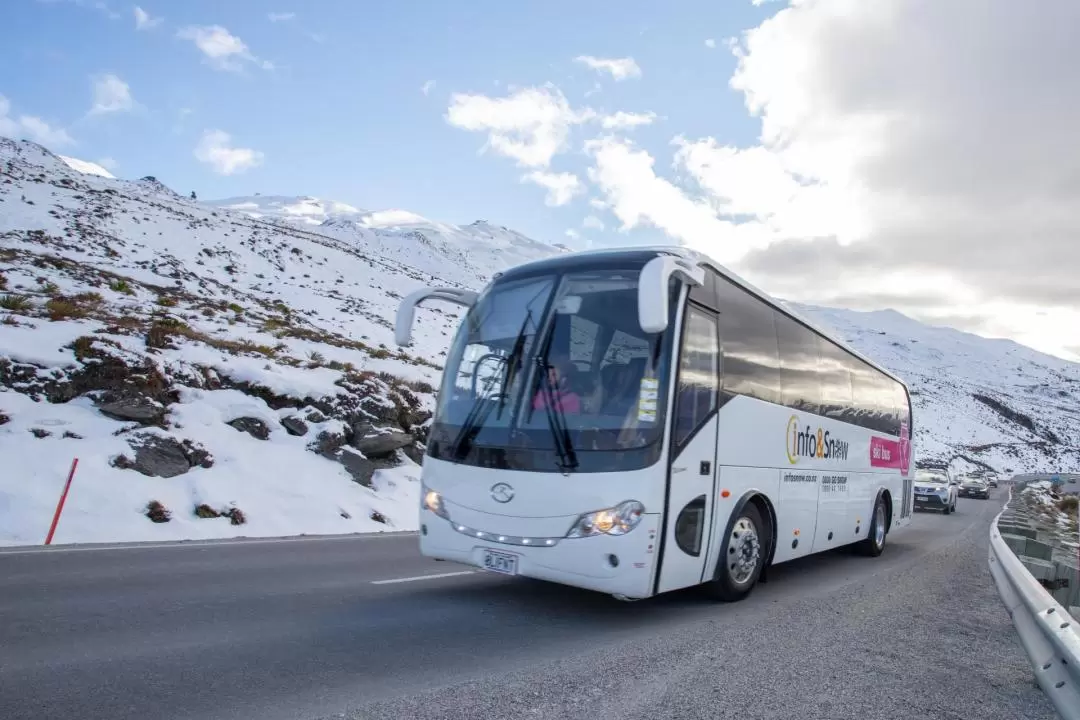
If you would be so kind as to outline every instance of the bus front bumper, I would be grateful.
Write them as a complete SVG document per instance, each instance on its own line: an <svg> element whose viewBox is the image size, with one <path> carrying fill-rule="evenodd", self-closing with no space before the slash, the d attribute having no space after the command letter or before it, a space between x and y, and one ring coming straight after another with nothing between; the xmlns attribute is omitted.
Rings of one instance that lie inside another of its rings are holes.
<svg viewBox="0 0 1080 720"><path fill-rule="evenodd" d="M455 562L499 574L528 577L634 599L652 596L652 573L658 552L658 515L645 515L638 526L624 536L601 535L584 538L560 538L552 546L511 544L483 540L474 534L479 528L469 528L464 532L457 531L451 521L423 509L420 520L420 550L424 556Z"/></svg>

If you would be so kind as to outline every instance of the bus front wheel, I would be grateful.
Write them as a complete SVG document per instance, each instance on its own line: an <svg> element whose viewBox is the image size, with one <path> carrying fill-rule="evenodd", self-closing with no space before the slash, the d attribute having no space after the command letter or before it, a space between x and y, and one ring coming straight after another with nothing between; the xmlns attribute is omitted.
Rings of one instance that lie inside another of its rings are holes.
<svg viewBox="0 0 1080 720"><path fill-rule="evenodd" d="M767 528L756 505L749 501L738 514L725 539L714 578L710 584L711 593L719 600L730 602L742 600L752 591L762 571L768 545Z"/></svg>

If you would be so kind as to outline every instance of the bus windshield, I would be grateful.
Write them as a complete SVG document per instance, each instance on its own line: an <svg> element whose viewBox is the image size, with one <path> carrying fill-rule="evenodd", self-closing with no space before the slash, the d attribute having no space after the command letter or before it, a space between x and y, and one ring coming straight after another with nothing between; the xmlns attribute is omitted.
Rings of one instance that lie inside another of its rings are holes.
<svg viewBox="0 0 1080 720"><path fill-rule="evenodd" d="M671 332L647 335L639 326L637 306L639 267L603 267L498 279L478 299L465 316L449 352L428 447L429 455L438 459L480 466L533 471L611 472L646 467L658 459L664 418L663 388L667 385Z"/></svg>

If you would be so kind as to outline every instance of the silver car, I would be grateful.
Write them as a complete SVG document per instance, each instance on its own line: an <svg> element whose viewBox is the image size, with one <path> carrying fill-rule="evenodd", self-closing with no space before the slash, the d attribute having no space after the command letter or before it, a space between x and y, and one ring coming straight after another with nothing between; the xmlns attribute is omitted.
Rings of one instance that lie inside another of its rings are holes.
<svg viewBox="0 0 1080 720"><path fill-rule="evenodd" d="M956 510L958 495L957 488L946 474L934 471L917 471L914 482L914 505L916 510L937 510L947 515Z"/></svg>

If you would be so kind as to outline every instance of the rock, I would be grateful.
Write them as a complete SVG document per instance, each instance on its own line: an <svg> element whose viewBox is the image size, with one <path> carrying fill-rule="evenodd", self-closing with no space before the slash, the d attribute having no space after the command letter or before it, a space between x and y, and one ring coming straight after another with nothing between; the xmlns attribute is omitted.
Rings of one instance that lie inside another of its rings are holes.
<svg viewBox="0 0 1080 720"><path fill-rule="evenodd" d="M52 436L52 433L44 429L35 427L30 429L30 431L36 438L41 439Z"/></svg>
<svg viewBox="0 0 1080 720"><path fill-rule="evenodd" d="M352 477L353 481L366 487L373 489L372 478L377 468L375 463L348 448L342 448L329 457L336 460L342 464Z"/></svg>
<svg viewBox="0 0 1080 720"><path fill-rule="evenodd" d="M382 433L364 432L363 424L358 424L354 429L353 439L350 444L366 456L374 458L386 458L398 450L413 444L415 440L410 434L398 431L393 431Z"/></svg>
<svg viewBox="0 0 1080 720"><path fill-rule="evenodd" d="M414 442L414 443L402 448L403 453L411 460L418 465L422 465L426 450L422 448Z"/></svg>
<svg viewBox="0 0 1080 720"><path fill-rule="evenodd" d="M100 412L110 418L123 421L133 421L145 424L159 425L163 423L166 415L166 408L161 404L143 395L127 396L108 401L97 402L97 407Z"/></svg>
<svg viewBox="0 0 1080 720"><path fill-rule="evenodd" d="M257 418L247 417L241 417L226 423L238 431L247 433L258 440L268 440L270 434L270 430L266 423Z"/></svg>
<svg viewBox="0 0 1080 720"><path fill-rule="evenodd" d="M312 409L306 416L306 420L311 423L316 424L322 423L326 421L327 417L317 409Z"/></svg>
<svg viewBox="0 0 1080 720"><path fill-rule="evenodd" d="M302 436L306 435L308 431L308 427L305 421L299 417L294 415L290 415L282 419L281 423L290 434L296 436Z"/></svg>
<svg viewBox="0 0 1080 720"><path fill-rule="evenodd" d="M214 461L212 454L201 446L194 443L189 440L184 440L181 446L188 461L192 467L198 466L207 469L213 467Z"/></svg>
<svg viewBox="0 0 1080 720"><path fill-rule="evenodd" d="M308 449L319 454L330 454L347 444L348 438L344 431L323 430L317 436L315 440L308 445Z"/></svg>
<svg viewBox="0 0 1080 720"><path fill-rule="evenodd" d="M112 463L115 467L135 470L147 476L169 478L184 474L196 465L206 468L212 467L213 459L209 452L188 440L181 442L172 437L149 434L138 434L128 440L135 456L133 460L124 455L119 456Z"/></svg>

